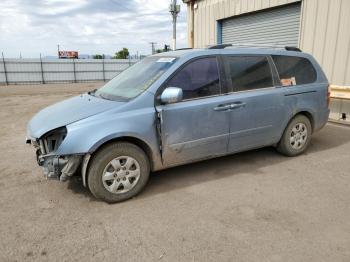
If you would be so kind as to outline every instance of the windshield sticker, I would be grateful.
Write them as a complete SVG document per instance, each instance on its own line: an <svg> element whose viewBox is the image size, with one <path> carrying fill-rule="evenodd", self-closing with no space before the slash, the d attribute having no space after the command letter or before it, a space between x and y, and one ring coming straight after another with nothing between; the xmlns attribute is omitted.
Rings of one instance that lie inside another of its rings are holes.
<svg viewBox="0 0 350 262"><path fill-rule="evenodd" d="M164 63L171 63L176 59L172 57L165 57L163 58L159 58L161 59L157 60L157 62Z"/></svg>

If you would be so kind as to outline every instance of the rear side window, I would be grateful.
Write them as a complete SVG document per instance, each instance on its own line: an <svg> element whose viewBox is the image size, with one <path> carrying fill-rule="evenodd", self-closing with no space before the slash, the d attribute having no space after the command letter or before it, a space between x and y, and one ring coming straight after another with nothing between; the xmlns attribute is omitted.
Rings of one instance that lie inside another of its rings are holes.
<svg viewBox="0 0 350 262"><path fill-rule="evenodd" d="M167 83L166 87L180 87L183 91L183 99L191 99L209 96L220 94L220 85L218 67L217 61L216 57L209 57L207 58L201 58L191 62L177 72L171 80Z"/></svg>
<svg viewBox="0 0 350 262"><path fill-rule="evenodd" d="M262 56L230 56L224 58L225 64L225 68L230 72L227 72L231 81L231 86L233 91L242 91L272 87L273 83L272 76L270 68L269 63L266 57Z"/></svg>
<svg viewBox="0 0 350 262"><path fill-rule="evenodd" d="M308 59L300 57L286 56L272 56L273 60L275 64L280 77L281 83L282 86L297 85L309 84L315 82L317 78L317 74L316 71L311 63Z"/></svg>

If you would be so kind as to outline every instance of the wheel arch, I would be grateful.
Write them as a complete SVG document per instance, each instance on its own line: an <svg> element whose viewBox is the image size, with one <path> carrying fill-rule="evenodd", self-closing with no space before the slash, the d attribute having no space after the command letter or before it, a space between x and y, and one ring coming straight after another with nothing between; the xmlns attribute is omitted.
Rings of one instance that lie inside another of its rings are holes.
<svg viewBox="0 0 350 262"><path fill-rule="evenodd" d="M298 115L303 115L309 119L311 125L312 133L314 130L315 124L314 115L309 111L305 110L297 112L293 117L292 117L288 123Z"/></svg>
<svg viewBox="0 0 350 262"><path fill-rule="evenodd" d="M279 143L279 142L281 139L285 130L290 122L297 116L300 115L302 115L308 118L311 124L311 131L313 134L315 122L313 113L308 110L300 110L292 115L284 124L280 134L279 135L277 143Z"/></svg>
<svg viewBox="0 0 350 262"><path fill-rule="evenodd" d="M154 164L154 159L150 145L148 144L143 140L137 137L133 136L121 136L117 137L114 137L106 140L97 145L94 146L87 155L87 162L83 161L82 168L82 175L83 185L88 188L87 176L88 178L88 172L89 166L92 161L91 161L96 154L98 152L104 148L105 147L113 143L122 142L128 142L137 146L142 149L145 153L148 159L150 166L151 170L153 170Z"/></svg>
<svg viewBox="0 0 350 262"><path fill-rule="evenodd" d="M290 129L288 129L288 128L292 122L293 124L293 129L295 124L299 121L293 122L299 116L299 120L301 116L309 120L311 129L311 134L313 133L314 125L314 118L313 114L309 111L305 110L301 110L294 114L289 120L285 126L277 144L275 144L277 151L287 156L295 156L300 154L304 152L306 149L311 137L311 135L307 135L307 139L306 137L305 142L300 148L296 148L292 149L290 148ZM287 129L289 132L287 133L286 134ZM298 151L293 151L293 150L297 150Z"/></svg>

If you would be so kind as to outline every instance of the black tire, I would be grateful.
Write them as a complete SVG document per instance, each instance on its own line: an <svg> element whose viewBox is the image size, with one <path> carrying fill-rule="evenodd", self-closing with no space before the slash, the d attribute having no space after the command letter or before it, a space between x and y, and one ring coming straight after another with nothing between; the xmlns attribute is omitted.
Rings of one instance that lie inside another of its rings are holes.
<svg viewBox="0 0 350 262"><path fill-rule="evenodd" d="M283 135L280 141L277 146L277 150L282 154L288 156L296 156L301 154L304 153L309 145L311 139L312 131L312 127L310 121L306 116L302 115L297 115L291 120L284 131ZM294 148L290 140L292 133L294 127L299 123L303 124L306 128L307 134L305 142L299 149Z"/></svg>
<svg viewBox="0 0 350 262"><path fill-rule="evenodd" d="M114 203L126 200L135 196L144 188L149 178L150 168L149 160L147 156L143 150L137 146L133 144L125 142L118 142L106 146L96 153L93 158L89 165L88 176L88 186L91 192L96 198L104 201L110 203ZM135 184L133 188L128 191L124 193L112 193L106 189L102 180L103 173L105 169L110 162L114 159L123 156L127 156L131 157L137 161L139 165L140 169L140 175L138 180Z"/></svg>

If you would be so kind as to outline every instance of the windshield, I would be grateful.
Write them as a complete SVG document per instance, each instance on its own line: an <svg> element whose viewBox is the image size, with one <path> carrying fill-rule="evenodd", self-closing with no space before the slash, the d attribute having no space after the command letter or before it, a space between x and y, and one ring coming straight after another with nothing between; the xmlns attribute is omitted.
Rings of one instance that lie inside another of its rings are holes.
<svg viewBox="0 0 350 262"><path fill-rule="evenodd" d="M94 93L95 96L99 96L106 99L113 100L128 100L137 96L150 87L175 61L175 58L167 57L148 57L135 64L119 74Z"/></svg>

